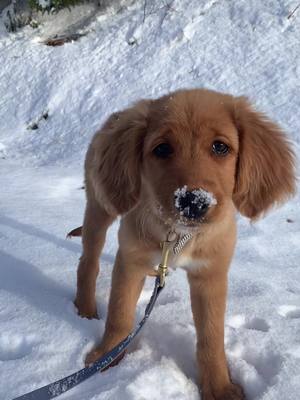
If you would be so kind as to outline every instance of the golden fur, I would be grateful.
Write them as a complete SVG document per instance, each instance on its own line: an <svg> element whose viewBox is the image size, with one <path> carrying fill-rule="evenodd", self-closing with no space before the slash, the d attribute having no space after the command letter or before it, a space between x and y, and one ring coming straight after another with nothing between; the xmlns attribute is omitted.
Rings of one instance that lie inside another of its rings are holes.
<svg viewBox="0 0 300 400"><path fill-rule="evenodd" d="M243 399L244 395L241 388L230 380L224 349L224 316L226 304L227 276L236 241L236 210L253 220L259 217L275 204L280 203L293 194L295 189L294 156L285 134L264 115L255 111L245 98L232 96L206 90L182 90L155 100L142 100L130 108L111 116L93 139L86 156L85 171L87 203L84 222L82 229L83 252L78 269L78 285L75 303L81 316L91 318L97 316L95 296L96 279L99 269L98 261L104 244L107 228L118 215L122 215L119 233L119 247L113 272L111 293L105 331L101 344L87 356L87 363L93 362L124 338L133 327L136 304L146 276L152 274L160 249L160 242L164 239L172 226L178 233L188 231L193 232L193 237L179 256L172 259L172 264L182 266L186 269L190 287L192 308L197 335L197 358L199 366L199 380L203 400L227 400ZM186 185L188 189L202 188L213 194L217 201L199 221L186 221L174 206L174 191ZM161 143L171 144L174 153L166 159L157 158L152 150ZM212 153L212 143L216 140L224 142L230 147L230 151L225 157L219 157ZM75 234L81 234L77 228Z"/></svg>

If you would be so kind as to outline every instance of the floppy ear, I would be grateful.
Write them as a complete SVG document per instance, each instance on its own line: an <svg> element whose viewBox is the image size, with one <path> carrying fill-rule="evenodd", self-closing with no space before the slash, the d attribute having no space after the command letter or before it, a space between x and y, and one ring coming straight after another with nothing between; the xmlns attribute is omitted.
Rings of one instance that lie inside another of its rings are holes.
<svg viewBox="0 0 300 400"><path fill-rule="evenodd" d="M140 172L141 167L143 143L147 128L147 121L149 105L150 101L141 101L132 107L121 112L111 115L105 123L101 130L95 135L87 155L86 162L86 174L89 175L89 170L91 170L91 178L96 197L102 204L110 214L123 214L130 210L138 201L141 183Z"/></svg>
<svg viewBox="0 0 300 400"><path fill-rule="evenodd" d="M239 154L237 168L236 184L233 197L234 202L238 210L244 215L252 219L255 219L265 212L272 206L276 204L281 203L295 193L295 157L287 138L283 131L274 123L268 119L265 115L254 110L245 97L235 98L235 120L239 135Z"/></svg>

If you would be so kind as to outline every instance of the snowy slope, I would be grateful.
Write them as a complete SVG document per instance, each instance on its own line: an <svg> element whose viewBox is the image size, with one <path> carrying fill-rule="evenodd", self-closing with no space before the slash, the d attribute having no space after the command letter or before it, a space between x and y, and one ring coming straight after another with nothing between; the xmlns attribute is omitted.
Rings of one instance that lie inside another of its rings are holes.
<svg viewBox="0 0 300 400"><path fill-rule="evenodd" d="M76 42L53 48L40 43L53 32L53 19L36 29L26 28L16 34L6 34L0 18L0 188L0 399L7 400L66 375L82 367L85 354L100 338L104 328L112 266L117 246L117 223L110 229L102 258L102 275L98 282L98 305L102 319L90 321L78 318L72 303L75 292L77 263L81 249L79 240L65 241L65 232L81 224L84 207L84 192L81 188L84 155L91 136L109 114L142 97L154 97L180 87L205 87L240 95L247 95L286 130L298 151L300 142L300 120L298 114L300 106L300 10L288 18L298 4L289 0L243 1L175 0L169 3L158 1L122 1L97 15L87 29L88 34ZM239 219L239 240L230 276L230 286L226 325L226 348L233 378L244 386L249 400L298 400L300 391L300 226L298 197L253 226L244 218ZM196 383L195 334L190 307L188 286L183 271L175 271L168 278L167 286L148 324L121 365L93 378L60 398L76 400L200 399ZM149 278L139 303L137 317L141 317L154 283ZM50 116L40 121L35 131L26 128L40 118L46 110ZM78 7L74 12L83 13L85 7Z"/></svg>

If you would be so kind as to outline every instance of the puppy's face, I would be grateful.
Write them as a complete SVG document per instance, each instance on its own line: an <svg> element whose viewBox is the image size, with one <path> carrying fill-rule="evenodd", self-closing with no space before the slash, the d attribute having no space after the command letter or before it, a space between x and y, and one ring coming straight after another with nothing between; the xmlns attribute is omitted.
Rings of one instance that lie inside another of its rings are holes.
<svg viewBox="0 0 300 400"><path fill-rule="evenodd" d="M114 215L127 213L140 202L145 211L150 208L163 222L181 229L199 229L203 225L223 220L228 209L232 210L232 204L244 215L252 219L256 219L271 207L288 199L295 191L295 159L292 148L284 132L263 114L256 111L244 97L236 97L201 89L180 91L156 100L143 100L132 107L110 117L101 130L95 136L87 156L86 167L95 185L95 191L108 211Z"/></svg>
<svg viewBox="0 0 300 400"><path fill-rule="evenodd" d="M221 220L228 207L232 207L232 198L235 185L235 180L238 149L238 134L232 118L228 104L230 98L224 95L201 91L192 93L180 92L171 97L165 97L153 103L150 109L148 130L144 142L142 172L142 188L146 191L151 209L160 219L178 230L193 229L199 229L203 223L209 223Z"/></svg>

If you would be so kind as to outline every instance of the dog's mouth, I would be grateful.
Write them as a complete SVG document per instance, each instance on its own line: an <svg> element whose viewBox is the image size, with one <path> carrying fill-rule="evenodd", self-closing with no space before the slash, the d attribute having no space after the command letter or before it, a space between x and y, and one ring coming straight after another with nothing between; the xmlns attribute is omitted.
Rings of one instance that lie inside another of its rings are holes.
<svg viewBox="0 0 300 400"><path fill-rule="evenodd" d="M179 233L194 233L198 232L202 230L204 225L208 224L209 222L208 218L202 218L201 220L193 221L187 220L180 218L176 220L175 220L173 224L174 230Z"/></svg>
<svg viewBox="0 0 300 400"><path fill-rule="evenodd" d="M173 230L179 233L195 233L201 231L204 225L208 224L210 219L206 214L206 216L196 220L186 218L179 213L175 211L167 212L161 204L157 203L154 210L155 214L163 224L169 226L171 230Z"/></svg>

